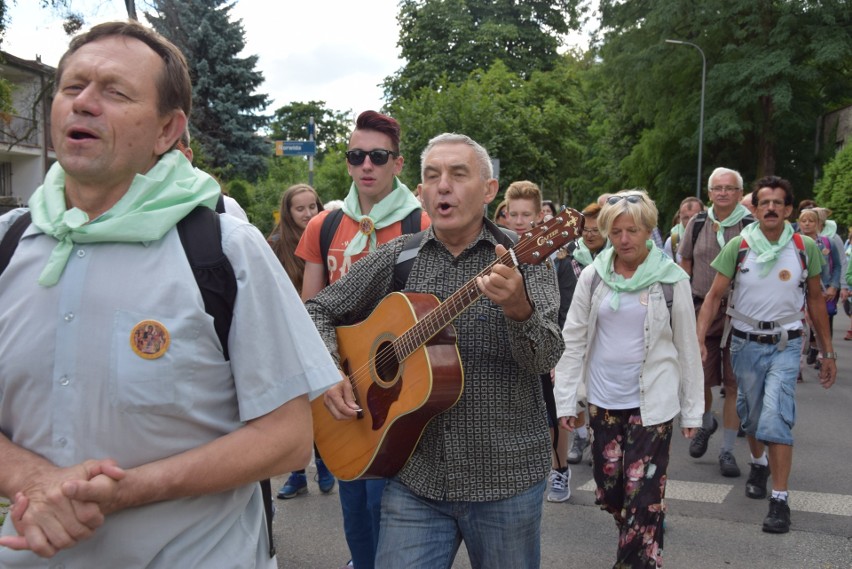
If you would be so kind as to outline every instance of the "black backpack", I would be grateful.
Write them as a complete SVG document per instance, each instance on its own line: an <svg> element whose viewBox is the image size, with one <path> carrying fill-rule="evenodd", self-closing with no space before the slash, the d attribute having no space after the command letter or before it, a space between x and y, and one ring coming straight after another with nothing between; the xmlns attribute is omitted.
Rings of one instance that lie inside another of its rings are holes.
<svg viewBox="0 0 852 569"><path fill-rule="evenodd" d="M176 225L180 238L202 297L205 310L214 320L214 328L222 346L225 360L229 360L228 340L237 291L236 277L232 267L222 248L219 213L224 213L224 201L220 195L215 211L203 206L196 207ZM6 269L24 232L31 223L31 215L28 211L16 219L0 242L0 275ZM275 555L272 530L273 504L270 479L260 481L267 524L267 530L270 547L270 557Z"/></svg>

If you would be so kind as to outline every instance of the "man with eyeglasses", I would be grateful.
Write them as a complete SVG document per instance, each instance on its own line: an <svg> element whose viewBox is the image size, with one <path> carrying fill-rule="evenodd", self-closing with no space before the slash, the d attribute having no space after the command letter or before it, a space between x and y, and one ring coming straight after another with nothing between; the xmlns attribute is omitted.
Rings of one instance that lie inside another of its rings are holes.
<svg viewBox="0 0 852 569"><path fill-rule="evenodd" d="M820 384L827 389L834 383L836 376L836 354L833 350L826 308L821 286L821 255L814 241L807 236L796 234L786 221L793 209L792 185L786 180L772 175L756 181L753 197L759 223L746 226L739 235L727 243L711 266L718 271L698 317L697 331L703 357L715 341L706 337L729 287L734 286L728 313L731 317L732 329L731 350L733 367L739 382L737 407L752 455L752 472L746 484L746 496L756 499L765 499L767 479L771 472L772 486L768 513L763 523L763 531L771 533L787 533L791 524L787 485L791 469L793 444L792 429L795 422L795 395L802 341L802 313L804 300L824 355L820 373Z"/></svg>
<svg viewBox="0 0 852 569"><path fill-rule="evenodd" d="M403 168L404 159L400 152L400 124L391 117L369 110L358 115L355 129L351 134L346 155L348 172L353 181L342 208L343 215L327 246L327 255L323 259L323 226L331 212L323 211L309 221L295 253L305 261L302 301L307 301L329 284L335 282L347 273L353 263L363 258L378 246L403 234L403 220L413 213L421 213L421 203L397 177ZM348 482L340 481L339 490L344 522L344 531L354 566L358 569L372 569L378 540L381 497L386 480L358 480ZM281 488L280 497L293 497L307 489L304 472L300 475ZM423 213L414 233L429 226L429 217Z"/></svg>
<svg viewBox="0 0 852 569"><path fill-rule="evenodd" d="M678 250L681 265L691 277L692 292L697 316L712 284L716 272L710 265L726 243L739 234L745 226L754 221L747 209L740 204L743 184L741 175L736 171L720 167L713 171L708 182L709 197L712 204L708 210L693 217L686 226ZM710 437L718 428L718 422L712 411L713 398L712 387L723 386L725 395L722 412L723 436L718 459L720 473L726 477L739 477L741 473L734 456L734 446L740 425L736 407L737 380L732 368L729 345L721 345L725 320L726 300L723 296L720 307L716 312L707 333L707 357L704 363L705 391L705 410L702 426L691 442L689 448L690 456L700 458L706 453Z"/></svg>

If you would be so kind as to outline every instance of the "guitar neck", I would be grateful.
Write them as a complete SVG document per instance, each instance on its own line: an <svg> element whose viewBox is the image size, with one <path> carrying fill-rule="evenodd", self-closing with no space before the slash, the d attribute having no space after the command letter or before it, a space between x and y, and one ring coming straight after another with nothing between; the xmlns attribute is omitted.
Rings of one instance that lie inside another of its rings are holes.
<svg viewBox="0 0 852 569"><path fill-rule="evenodd" d="M419 349L454 320L482 295L476 284L476 278L489 275L495 265L501 264L513 269L523 263L528 264L540 263L560 247L579 236L585 223L581 213L569 208L564 208L557 216L524 234L515 246L502 255L408 330L392 342L398 361L402 361Z"/></svg>

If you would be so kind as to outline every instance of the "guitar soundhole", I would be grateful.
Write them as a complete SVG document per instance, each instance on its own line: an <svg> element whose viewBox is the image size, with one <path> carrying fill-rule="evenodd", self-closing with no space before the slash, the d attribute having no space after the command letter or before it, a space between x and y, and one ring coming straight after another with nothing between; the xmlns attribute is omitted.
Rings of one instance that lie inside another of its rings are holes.
<svg viewBox="0 0 852 569"><path fill-rule="evenodd" d="M391 342L384 342L379 345L375 358L376 368L376 372L380 381L388 384L394 382L399 371L399 363L394 352L393 347Z"/></svg>

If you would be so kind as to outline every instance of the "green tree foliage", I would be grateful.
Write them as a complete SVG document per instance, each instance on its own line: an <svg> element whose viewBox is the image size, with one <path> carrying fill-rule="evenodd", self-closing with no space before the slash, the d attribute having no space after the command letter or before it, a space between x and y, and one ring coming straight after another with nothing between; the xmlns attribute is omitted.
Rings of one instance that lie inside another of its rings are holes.
<svg viewBox="0 0 852 569"><path fill-rule="evenodd" d="M535 70L553 69L559 58L557 52L561 36L578 27L580 15L580 0L448 0L401 0L399 10L400 38L398 43L402 56L407 62L405 66L384 82L386 98L391 102L403 96L409 96L419 89L464 81L471 72L477 69L486 69L499 58L508 68L520 76L527 77Z"/></svg>
<svg viewBox="0 0 852 569"><path fill-rule="evenodd" d="M259 113L268 105L268 95L254 93L264 80L262 73L256 69L258 56L238 57L245 47L245 32L240 20L232 22L229 13L233 4L224 0L153 0L152 4L157 13L146 13L147 18L155 29L176 44L187 57L193 81L193 107L190 119L190 132L203 148L205 157L213 172L224 178L242 177L248 180L256 180L264 174L268 156L274 151L271 145L258 136L257 131L266 124L268 119Z"/></svg>
<svg viewBox="0 0 852 569"><path fill-rule="evenodd" d="M820 205L832 209L833 217L841 226L852 227L852 144L848 144L825 166L823 176L815 188L816 201Z"/></svg>
<svg viewBox="0 0 852 569"><path fill-rule="evenodd" d="M314 117L316 129L314 138L317 143L317 157L321 158L327 152L338 147L340 143L346 143L353 126L349 117L351 113L335 111L327 108L325 101L312 101L308 102L292 102L276 110L269 126L273 140L308 140L308 128L310 117Z"/></svg>
<svg viewBox="0 0 852 569"><path fill-rule="evenodd" d="M436 90L422 88L412 97L397 101L394 115L402 125L402 150L407 159L402 178L412 187L419 182L420 154L430 138L442 132L463 132L484 145L493 158L500 158L500 178L502 187L515 180L528 179L539 184L546 195L563 203L569 199L573 181L580 175L579 168L583 154L583 110L585 106L577 75L580 69L578 62L567 56L558 60L554 71L532 73L529 79L522 79L499 60L487 71L475 71L462 83L445 85Z"/></svg>
<svg viewBox="0 0 852 569"><path fill-rule="evenodd" d="M852 34L852 12L845 1L733 0L631 2L601 0L601 38L597 53L601 62L593 74L605 97L595 105L593 131L613 143L609 156L598 140L586 166L613 172L625 186L640 185L648 188L669 214L682 198L695 192L695 158L697 150L701 68L701 55L691 46L664 44L666 38L690 41L700 46L707 56L703 181L715 166L723 165L741 171L747 180L774 173L791 179L803 197L811 191L814 160L815 124L825 108L848 103L852 86Z"/></svg>

